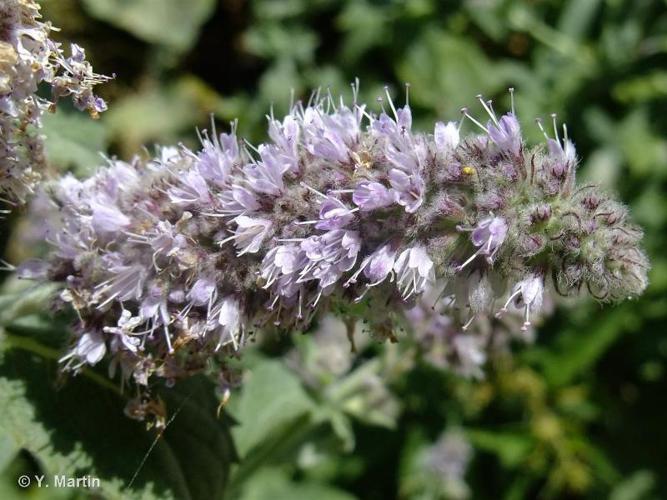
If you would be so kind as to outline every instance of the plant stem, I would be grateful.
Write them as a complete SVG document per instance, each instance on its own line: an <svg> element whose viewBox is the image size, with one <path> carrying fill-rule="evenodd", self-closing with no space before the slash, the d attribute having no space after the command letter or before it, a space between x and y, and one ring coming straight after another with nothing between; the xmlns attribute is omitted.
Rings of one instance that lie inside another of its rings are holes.
<svg viewBox="0 0 667 500"><path fill-rule="evenodd" d="M2 340L9 349L13 348L23 350L37 355L43 358L51 360L59 360L61 356L59 351L50 347L44 345L31 338L10 334L5 331L2 331ZM83 368L79 372L92 381L122 397L123 395L120 389L114 384L104 377L89 368Z"/></svg>

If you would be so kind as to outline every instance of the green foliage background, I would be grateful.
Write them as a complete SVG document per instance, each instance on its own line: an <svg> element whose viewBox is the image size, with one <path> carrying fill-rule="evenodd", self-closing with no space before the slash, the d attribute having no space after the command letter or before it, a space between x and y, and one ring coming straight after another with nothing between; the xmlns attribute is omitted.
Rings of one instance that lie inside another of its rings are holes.
<svg viewBox="0 0 667 500"><path fill-rule="evenodd" d="M241 136L261 141L267 110L286 111L292 88L296 97L306 98L312 88L330 86L334 92L348 92L350 81L359 76L363 98L372 102L386 83L399 95L407 81L418 127L431 127L434 119L456 119L461 105L473 105L476 93L494 98L497 109L507 105L507 86L517 88L517 110L529 137L541 138L531 119L555 112L567 123L582 160L580 178L600 183L626 201L646 231L646 246L652 260L651 285L643 299L604 309L592 302L561 306L540 329L536 344L494 361L484 382L467 382L427 367L401 346L368 346L345 373L334 375L312 367L329 352L309 337L283 338L251 348L245 361L249 374L220 419L216 415L217 399L213 384L201 377L162 394L172 421L130 487L129 483L157 434L122 416L125 395L106 380L105 369L90 370L73 380L61 381L55 371L66 326L44 315L47 291L3 277L0 305L0 498L221 498L266 499L441 498L448 495L421 465L418 456L446 427L461 427L476 450L466 478L473 498L610 498L624 500L667 497L667 253L667 2L663 0L460 0L43 0L43 13L63 30L55 37L85 46L98 72L117 75L102 91L111 108L97 123L66 109L47 118L48 154L54 173L69 170L85 177L101 163L98 150L126 158L153 144L196 143L195 127L208 128L212 115L220 129L237 117ZM2 255L12 263L40 252L25 212L0 222ZM25 472L99 476L104 482L99 490L17 488L16 477ZM302 369L287 361L297 352Z"/></svg>

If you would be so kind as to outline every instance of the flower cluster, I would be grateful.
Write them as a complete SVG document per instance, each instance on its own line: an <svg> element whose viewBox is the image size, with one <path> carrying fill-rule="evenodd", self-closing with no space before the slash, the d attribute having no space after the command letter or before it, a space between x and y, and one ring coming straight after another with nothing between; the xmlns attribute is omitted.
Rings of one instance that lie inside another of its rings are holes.
<svg viewBox="0 0 667 500"><path fill-rule="evenodd" d="M509 304L514 300L511 293L507 304L494 315L481 314L472 316L463 324L453 319L456 303L454 293L443 300L438 300L446 286L438 283L427 290L413 306L404 312L419 358L435 368L452 372L462 377L479 379L484 377L484 366L489 359L508 352L513 341L531 344L535 339L535 330L524 322L525 306L513 309L506 314ZM540 317L548 316L553 310L551 296L538 286L535 290L536 294L535 299L546 303L541 306ZM459 295L459 303L475 303L480 297ZM476 282L481 279L481 275L475 275L470 278ZM470 289L480 291L485 289L474 286ZM535 310L540 308L536 302L531 309Z"/></svg>
<svg viewBox="0 0 667 500"><path fill-rule="evenodd" d="M422 460L425 471L433 476L433 485L439 486L445 498L463 500L470 497L470 490L465 480L465 476L473 456L473 448L461 429L451 428L444 431L435 443L430 446L424 451Z"/></svg>
<svg viewBox="0 0 667 500"><path fill-rule="evenodd" d="M387 92L386 111L375 114L356 101L349 105L328 95L294 106L284 119L268 118L268 142L255 147L238 139L236 132L202 134L200 151L163 147L153 159L114 160L85 182L66 176L51 191L62 216L62 225L52 230L53 255L44 270L28 264L22 271L34 276L43 270L50 280L64 282L63 300L71 303L79 316L66 366L73 368L96 363L108 354L112 369L119 367L124 378L145 386L153 376L173 380L235 355L257 329L307 330L318 313L333 312L364 321L373 336L393 340L419 298L442 283L432 301L447 319L447 329L464 334L453 345L453 357L470 359L467 374L475 375L486 354L473 333L478 325L498 322L507 309L519 310L523 317L516 330L527 330L542 305L545 289L567 295L585 287L598 300L609 301L639 295L647 285L647 260L640 247L641 231L631 223L625 208L593 186L575 185L576 155L571 141L555 132L543 145L526 146L514 111L498 117L489 103L479 98L489 118L484 125L465 110L461 122L437 123L431 133L413 131L410 106L397 109ZM466 120L480 129L461 138L461 126Z"/></svg>
<svg viewBox="0 0 667 500"><path fill-rule="evenodd" d="M59 44L50 39L51 25L40 21L39 5L32 0L0 0L0 200L11 204L24 203L39 178L45 162L43 141L38 132L41 125L41 117L45 110L54 110L57 102L61 97L70 96L75 106L81 110L87 110L94 117L107 108L105 102L93 94L93 86L108 79L94 73L90 64L86 61L84 51L76 45L71 45L71 55L66 57ZM43 82L50 85L52 93L51 101L37 95L38 88Z"/></svg>

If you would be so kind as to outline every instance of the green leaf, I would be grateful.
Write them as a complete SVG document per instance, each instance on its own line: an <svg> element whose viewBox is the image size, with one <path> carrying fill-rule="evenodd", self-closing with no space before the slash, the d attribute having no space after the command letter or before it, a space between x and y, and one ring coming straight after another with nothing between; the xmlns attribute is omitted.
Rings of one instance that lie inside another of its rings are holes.
<svg viewBox="0 0 667 500"><path fill-rule="evenodd" d="M493 431L482 429L466 429L466 435L472 444L477 448L497 455L502 464L506 467L511 468L516 467L522 463L534 446L534 441L529 435L520 432L500 431Z"/></svg>
<svg viewBox="0 0 667 500"><path fill-rule="evenodd" d="M503 87L505 79L499 70L499 66L491 62L477 46L465 38L452 36L438 29L428 29L410 46L404 59L399 61L397 70L400 78L413 84L411 88L411 97L416 103L435 110L439 116L457 116L462 103L470 102L477 93L488 95L496 93Z"/></svg>
<svg viewBox="0 0 667 500"><path fill-rule="evenodd" d="M602 0L570 0L563 9L558 24L559 31L568 35L578 40L582 38L590 29L594 21Z"/></svg>
<svg viewBox="0 0 667 500"><path fill-rule="evenodd" d="M661 70L657 70L644 75L635 76L616 85L613 90L614 97L623 103L641 103L647 101L660 99L667 97L667 71Z"/></svg>
<svg viewBox="0 0 667 500"><path fill-rule="evenodd" d="M318 38L312 31L297 27L287 27L281 24L266 23L252 28L245 34L245 43L248 51L266 59L277 58L286 58L303 63L311 63L318 44Z"/></svg>
<svg viewBox="0 0 667 500"><path fill-rule="evenodd" d="M219 97L196 77L185 76L165 86L156 85L147 87L116 102L103 117L115 138L119 139L126 149L124 153L128 156L135 154L143 146L153 142L164 144L177 141L183 131L191 132L192 124L206 120L208 114L215 111L219 105Z"/></svg>
<svg viewBox="0 0 667 500"><path fill-rule="evenodd" d="M0 440L4 450L23 449L36 459L42 472L52 479L55 473L73 477L90 476L100 478L101 484L98 493L110 498L169 498L198 499L221 498L230 467L235 455L227 422L216 419L217 402L211 382L199 376L163 393L168 412L174 419L149 453L156 434L147 431L143 425L126 417L123 412L127 397L112 388L106 377L87 372L72 378L60 387L56 387L58 351L37 343L28 337L8 336L0 339L0 405L3 409L3 417L0 421ZM136 478L130 487L130 481L138 470ZM29 472L18 469L16 474Z"/></svg>
<svg viewBox="0 0 667 500"><path fill-rule="evenodd" d="M28 281L22 281L17 280L9 280L3 287L3 292L0 296L0 326L6 326L21 318L43 312L48 306L58 288L56 284L38 284Z"/></svg>
<svg viewBox="0 0 667 500"><path fill-rule="evenodd" d="M656 479L653 473L649 471L642 470L634 473L626 479L618 484L612 491L610 495L610 500L641 500L646 499L651 492L653 492L656 485Z"/></svg>
<svg viewBox="0 0 667 500"><path fill-rule="evenodd" d="M267 499L278 500L354 500L353 496L343 491L322 483L311 481L292 481L284 471L276 468L266 468L253 476L247 483L239 500L263 500Z"/></svg>
<svg viewBox="0 0 667 500"><path fill-rule="evenodd" d="M43 119L43 132L46 137L46 152L50 163L55 165L60 171L73 169L77 175L83 177L92 173L96 167L102 163L100 152L107 150L109 135L108 130L102 121L95 121L83 113L69 113L60 111L54 114L46 114Z"/></svg>
<svg viewBox="0 0 667 500"><path fill-rule="evenodd" d="M13 440L6 435L0 435L0 472L5 470L8 465L14 458L19 451L19 450Z"/></svg>
<svg viewBox="0 0 667 500"><path fill-rule="evenodd" d="M396 397L387 388L380 375L381 367L380 360L376 358L362 364L344 378L332 385L327 391L326 396L333 408L339 408L356 419L367 424L380 426L394 429L401 409Z"/></svg>
<svg viewBox="0 0 667 500"><path fill-rule="evenodd" d="M373 5L365 1L348 2L339 15L336 24L346 33L341 50L342 60L349 64L356 62L371 49L383 43L387 39L390 19L389 9L385 6Z"/></svg>
<svg viewBox="0 0 667 500"><path fill-rule="evenodd" d="M241 393L232 398L229 411L240 424L234 428L233 433L240 456L245 457L251 449L261 444L265 439L277 435L288 426L311 412L314 408L312 401L302 387L297 377L280 362L271 360L262 360L254 364L247 372Z"/></svg>
<svg viewBox="0 0 667 500"><path fill-rule="evenodd" d="M609 347L614 342L624 333L640 326L631 308L627 306L619 306L614 309L606 310L603 314L597 315L597 321L584 320L587 331L582 331L576 324L571 328L564 331L559 335L554 345L550 346L548 351L542 352L538 362L542 363L545 377L550 384L557 386L567 385L573 381L577 376L590 370Z"/></svg>
<svg viewBox="0 0 667 500"><path fill-rule="evenodd" d="M180 52L188 50L193 44L196 39L201 26L213 12L216 2L212 0L190 0L186 2L179 0L84 0L83 4L91 15L127 31L147 42L162 45Z"/></svg>

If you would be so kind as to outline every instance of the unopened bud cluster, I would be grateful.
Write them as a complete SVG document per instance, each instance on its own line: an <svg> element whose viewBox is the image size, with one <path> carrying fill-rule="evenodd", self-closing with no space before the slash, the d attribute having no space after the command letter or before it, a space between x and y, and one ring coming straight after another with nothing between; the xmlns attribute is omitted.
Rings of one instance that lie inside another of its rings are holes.
<svg viewBox="0 0 667 500"><path fill-rule="evenodd" d="M355 98L352 105L316 95L308 105L296 104L284 119L268 118L269 141L256 147L240 140L235 132L202 136L202 148L195 152L183 147L161 149L155 158L128 162L114 160L85 182L68 175L53 188L53 199L62 213L62 225L52 231L53 254L45 271L50 280L64 282L62 298L74 307L79 315L66 365L74 369L109 356L126 378L145 386L155 376L173 380L234 356L256 329L307 330L318 313L331 312L363 320L373 336L393 339L401 325L410 325L410 311L429 289L433 307L449 319L445 330L465 334L453 347L452 358L464 358L472 365L460 371L474 376L485 355L473 336L477 324L505 321L501 316L510 309L523 315L515 329L526 330L541 307L546 289L569 295L583 288L602 301L638 296L647 285L647 260L639 245L642 232L629 221L627 209L594 187L575 184L576 156L571 140L556 133L537 146L525 145L514 112L497 117L489 102L480 99L489 119L482 124L465 111L460 123L437 123L431 132L413 131L410 106L397 109L388 94L384 104L387 110L375 115ZM479 129L461 137L461 123L467 119ZM40 273L34 263L23 268L25 275Z"/></svg>
<svg viewBox="0 0 667 500"><path fill-rule="evenodd" d="M54 110L57 102L61 97L70 96L75 106L81 110L86 110L94 116L107 108L105 102L92 93L93 86L107 79L93 73L92 67L85 59L84 51L76 45L71 45L71 55L66 57L59 44L50 39L50 23L40 22L39 5L32 0L0 0L0 200L10 204L24 203L39 179L45 163L43 138L39 135L42 115L46 109ZM47 83L51 89L51 101L36 95L41 83Z"/></svg>

